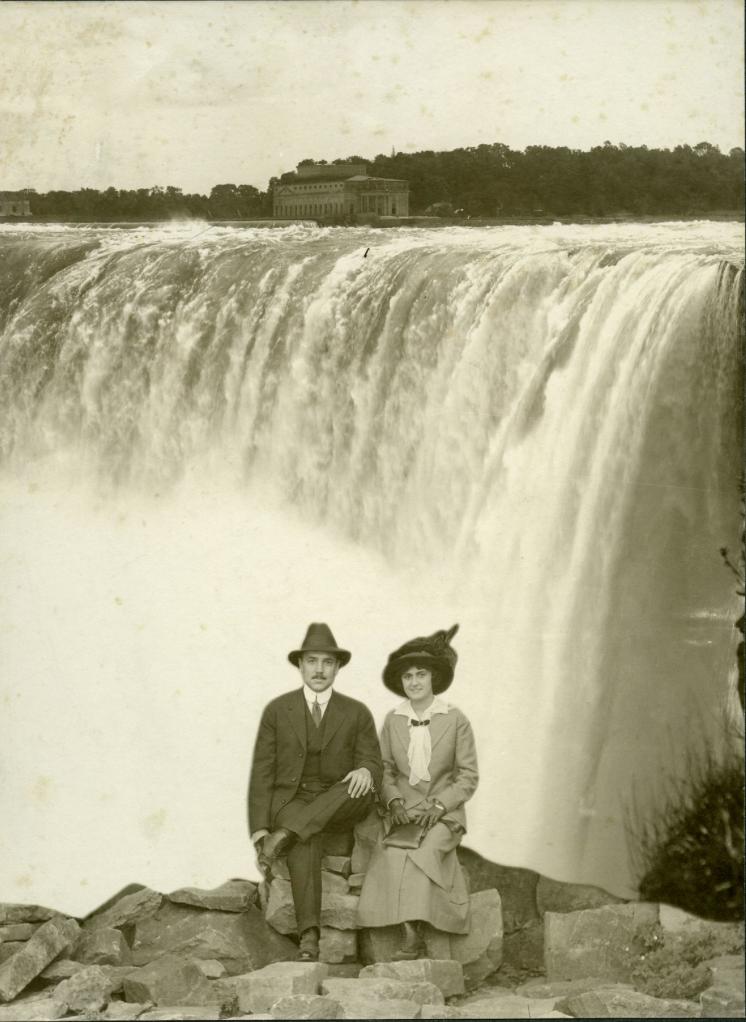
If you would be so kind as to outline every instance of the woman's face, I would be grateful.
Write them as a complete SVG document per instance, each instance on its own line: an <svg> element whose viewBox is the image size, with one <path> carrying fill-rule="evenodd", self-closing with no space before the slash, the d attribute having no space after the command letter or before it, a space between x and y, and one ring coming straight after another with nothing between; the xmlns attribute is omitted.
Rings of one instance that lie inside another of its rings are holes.
<svg viewBox="0 0 746 1022"><path fill-rule="evenodd" d="M402 683L405 694L411 700L418 701L429 698L433 696L432 681L432 672L423 667L415 665L407 669L402 675Z"/></svg>

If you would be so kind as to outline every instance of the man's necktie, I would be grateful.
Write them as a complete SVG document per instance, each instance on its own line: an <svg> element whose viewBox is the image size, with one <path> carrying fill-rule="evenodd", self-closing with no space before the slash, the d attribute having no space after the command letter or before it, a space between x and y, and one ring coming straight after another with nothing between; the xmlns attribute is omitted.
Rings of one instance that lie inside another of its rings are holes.
<svg viewBox="0 0 746 1022"><path fill-rule="evenodd" d="M311 713L313 721L317 728L320 727L322 720L322 713L320 705L317 698L315 699L312 705Z"/></svg>

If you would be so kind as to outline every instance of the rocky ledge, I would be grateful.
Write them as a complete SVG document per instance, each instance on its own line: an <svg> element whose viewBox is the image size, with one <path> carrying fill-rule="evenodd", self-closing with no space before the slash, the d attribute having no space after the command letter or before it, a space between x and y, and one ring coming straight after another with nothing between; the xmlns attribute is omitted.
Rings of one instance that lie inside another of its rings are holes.
<svg viewBox="0 0 746 1022"><path fill-rule="evenodd" d="M412 962L390 962L397 931L358 929L354 916L360 875L345 856L330 856L325 862L323 931L319 963L297 962L297 945L290 937L294 922L282 867L270 884L256 885L247 880L231 880L213 890L186 888L164 895L143 887L128 888L86 919L73 919L39 906L0 904L0 1020L83 1019L220 1019L453 1018L744 1017L743 951L698 964L700 981L695 995L686 962L681 996L654 996L639 987L640 967L665 937L656 904L624 903L593 888L555 884L521 870L497 876L501 889L482 889L471 895L472 929L468 936L455 938L427 931L428 958ZM707 924L697 922L700 947L719 947Z"/></svg>

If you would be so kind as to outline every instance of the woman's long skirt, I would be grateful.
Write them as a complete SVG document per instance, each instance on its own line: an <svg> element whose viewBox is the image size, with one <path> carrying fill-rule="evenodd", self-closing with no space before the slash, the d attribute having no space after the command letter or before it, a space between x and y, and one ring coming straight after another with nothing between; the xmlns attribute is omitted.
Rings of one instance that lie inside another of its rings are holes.
<svg viewBox="0 0 746 1022"><path fill-rule="evenodd" d="M459 934L469 932L469 898L465 880L456 851L462 835L454 832L444 823L439 822L429 830L418 850L386 847L379 841L373 852L361 891L358 910L359 925L367 927L380 927L408 921L424 920L439 930Z"/></svg>

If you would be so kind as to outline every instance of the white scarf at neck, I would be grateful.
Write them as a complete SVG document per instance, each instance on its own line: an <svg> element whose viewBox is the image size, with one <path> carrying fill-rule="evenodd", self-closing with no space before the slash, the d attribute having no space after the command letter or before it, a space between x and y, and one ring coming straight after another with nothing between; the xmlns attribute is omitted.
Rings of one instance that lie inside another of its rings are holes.
<svg viewBox="0 0 746 1022"><path fill-rule="evenodd" d="M420 781L430 781L429 767L432 753L430 726L421 724L420 719L412 707L410 702L406 699L394 712L398 715L407 716L409 723L409 735L408 758L410 770L409 783L415 787ZM438 713L448 713L450 707L436 697L425 712L423 719L428 720Z"/></svg>

